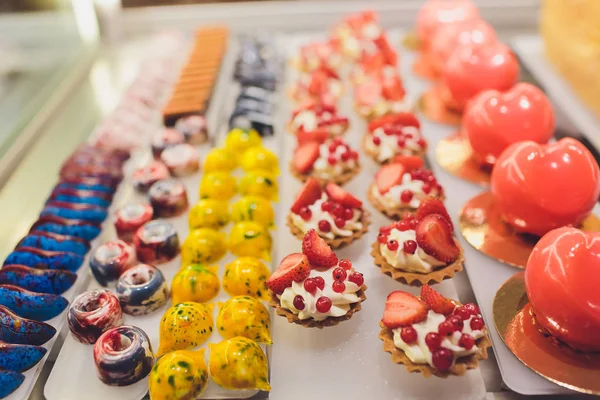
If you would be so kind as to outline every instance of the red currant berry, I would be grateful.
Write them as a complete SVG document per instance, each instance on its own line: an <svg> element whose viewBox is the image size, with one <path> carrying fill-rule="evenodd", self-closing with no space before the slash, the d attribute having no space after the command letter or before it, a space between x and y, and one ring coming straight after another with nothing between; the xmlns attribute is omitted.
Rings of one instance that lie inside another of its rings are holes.
<svg viewBox="0 0 600 400"><path fill-rule="evenodd" d="M409 133L405 133L404 135L407 139L411 139L413 138L413 134Z"/></svg>
<svg viewBox="0 0 600 400"><path fill-rule="evenodd" d="M336 217L334 220L335 225L339 228L341 229L345 226L346 222L343 218Z"/></svg>
<svg viewBox="0 0 600 400"><path fill-rule="evenodd" d="M333 203L332 205L331 214L332 214L336 217L343 218L344 214L344 207L337 203Z"/></svg>
<svg viewBox="0 0 600 400"><path fill-rule="evenodd" d="M372 141L374 145L379 146L381 143L381 139L379 137L375 136L373 136Z"/></svg>
<svg viewBox="0 0 600 400"><path fill-rule="evenodd" d="M415 216L411 215L406 215L403 220L405 221L409 228L410 229L415 229L417 224L417 220L416 220Z"/></svg>
<svg viewBox="0 0 600 400"><path fill-rule="evenodd" d="M400 231L405 231L409 229L410 229L410 227L408 223L406 221L402 220L397 222L396 221L395 228Z"/></svg>
<svg viewBox="0 0 600 400"><path fill-rule="evenodd" d="M419 138L417 141L418 146L422 148L425 148L427 145L427 141L423 138Z"/></svg>
<svg viewBox="0 0 600 400"><path fill-rule="evenodd" d="M315 280L314 281L318 289L323 290L324 290L325 284L325 282L323 278L319 276L316 277L311 279Z"/></svg>
<svg viewBox="0 0 600 400"><path fill-rule="evenodd" d="M433 351L441 346L441 343L442 339L439 333L435 332L430 332L426 334L425 338L425 342L428 347L430 351Z"/></svg>
<svg viewBox="0 0 600 400"><path fill-rule="evenodd" d="M333 291L337 293L342 293L345 291L346 287L345 283L340 281L334 281L332 285Z"/></svg>
<svg viewBox="0 0 600 400"><path fill-rule="evenodd" d="M378 236L378 242L381 244L386 244L388 239L388 235L381 233Z"/></svg>
<svg viewBox="0 0 600 400"><path fill-rule="evenodd" d="M351 151L351 158L354 160L358 160L359 156L358 152L354 151Z"/></svg>
<svg viewBox="0 0 600 400"><path fill-rule="evenodd" d="M363 274L358 272L355 272L351 274L348 279L349 281L355 283L356 285L360 287L362 286L364 282L364 278Z"/></svg>
<svg viewBox="0 0 600 400"><path fill-rule="evenodd" d="M474 317L471 319L470 326L472 330L481 330L484 326L484 322L482 318L478 317Z"/></svg>
<svg viewBox="0 0 600 400"><path fill-rule="evenodd" d="M330 153L334 153L337 150L338 144L334 142L329 145L328 149Z"/></svg>
<svg viewBox="0 0 600 400"><path fill-rule="evenodd" d="M408 203L412 200L413 196L413 192L409 190L403 190L401 193L401 194L400 198L403 203Z"/></svg>
<svg viewBox="0 0 600 400"><path fill-rule="evenodd" d="M468 303L464 305L461 307L467 310L472 314L470 315L478 315L480 314L480 310L477 305L476 305L473 303Z"/></svg>
<svg viewBox="0 0 600 400"><path fill-rule="evenodd" d="M354 211L350 208L345 208L344 211L343 218L346 220L350 220L352 219L354 215Z"/></svg>
<svg viewBox="0 0 600 400"><path fill-rule="evenodd" d="M343 143L342 139L338 137L337 137L333 139L333 143L337 146L338 145L342 145Z"/></svg>
<svg viewBox="0 0 600 400"><path fill-rule="evenodd" d="M304 220L307 221L311 219L312 215L312 214L311 210L307 207L303 207L299 212L300 217Z"/></svg>
<svg viewBox="0 0 600 400"><path fill-rule="evenodd" d="M417 242L413 240L405 240L403 244L403 249L405 253L409 254L413 254L416 252L417 248Z"/></svg>
<svg viewBox="0 0 600 400"><path fill-rule="evenodd" d="M327 160L330 165L335 165L337 162L337 157L336 159L335 155L329 155L327 159Z"/></svg>
<svg viewBox="0 0 600 400"><path fill-rule="evenodd" d="M341 157L340 155L342 161L347 162L351 157L351 153L347 151L343 153L342 152Z"/></svg>
<svg viewBox="0 0 600 400"><path fill-rule="evenodd" d="M401 338L405 343L410 344L416 342L418 336L417 331L411 326L406 327L402 328L400 335L401 335Z"/></svg>
<svg viewBox="0 0 600 400"><path fill-rule="evenodd" d="M310 278L305 280L303 286L306 291L312 294L313 294L316 292L317 286L316 281L312 278Z"/></svg>
<svg viewBox="0 0 600 400"><path fill-rule="evenodd" d="M345 259L341 259L343 260L340 260L338 265L344 269L346 270L350 270L352 268L352 264L350 260Z"/></svg>
<svg viewBox="0 0 600 400"><path fill-rule="evenodd" d="M462 330L464 326L463 320L459 317L455 315L451 315L445 320L451 323L455 331L462 331Z"/></svg>
<svg viewBox="0 0 600 400"><path fill-rule="evenodd" d="M438 331L440 335L445 336L452 334L454 332L454 328L452 324L448 321L442 321L438 326Z"/></svg>
<svg viewBox="0 0 600 400"><path fill-rule="evenodd" d="M467 334L462 334L459 340L458 345L461 347L466 348L464 349L469 350L474 346L475 342L475 341L473 337Z"/></svg>
<svg viewBox="0 0 600 400"><path fill-rule="evenodd" d="M445 371L450 369L454 361L454 354L451 350L444 348L439 348L432 352L432 363L437 369L441 371Z"/></svg>
<svg viewBox="0 0 600 400"><path fill-rule="evenodd" d="M323 232L330 232L331 230L331 226L329 222L325 220L320 220L318 223L318 229Z"/></svg>
<svg viewBox="0 0 600 400"><path fill-rule="evenodd" d="M390 239L387 244L387 248L391 251L395 251L398 249L399 245L399 243L394 239Z"/></svg>
<svg viewBox="0 0 600 400"><path fill-rule="evenodd" d="M403 148L406 146L406 141L403 137L399 137L397 140L397 143L398 147Z"/></svg>
<svg viewBox="0 0 600 400"><path fill-rule="evenodd" d="M462 320L464 321L470 318L471 314L472 313L463 306L456 309L453 314L454 315L458 317Z"/></svg>
<svg viewBox="0 0 600 400"><path fill-rule="evenodd" d="M432 188L429 184L425 183L424 185L423 183L422 190L425 194L429 194L431 192Z"/></svg>
<svg viewBox="0 0 600 400"><path fill-rule="evenodd" d="M304 299L303 298L301 295L296 295L293 300L293 305L296 309L300 311L304 309L305 307Z"/></svg>
<svg viewBox="0 0 600 400"><path fill-rule="evenodd" d="M317 311L321 313L325 313L329 311L331 309L332 303L330 298L323 296L317 299L316 303L316 307Z"/></svg>
<svg viewBox="0 0 600 400"><path fill-rule="evenodd" d="M343 281L346 279L347 275L347 273L345 269L341 267L337 267L333 270L332 274L335 281Z"/></svg>
<svg viewBox="0 0 600 400"><path fill-rule="evenodd" d="M380 234L389 235L391 233L392 227L393 226L381 226L379 230Z"/></svg>
<svg viewBox="0 0 600 400"><path fill-rule="evenodd" d="M326 201L321 204L321 210L325 212L327 212L331 211L332 207L332 203L327 201Z"/></svg>

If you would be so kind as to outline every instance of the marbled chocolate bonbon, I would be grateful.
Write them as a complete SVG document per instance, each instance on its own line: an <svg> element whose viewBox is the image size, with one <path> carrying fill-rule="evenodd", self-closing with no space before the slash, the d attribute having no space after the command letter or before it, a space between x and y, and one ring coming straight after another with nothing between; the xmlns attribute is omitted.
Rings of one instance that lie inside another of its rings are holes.
<svg viewBox="0 0 600 400"><path fill-rule="evenodd" d="M117 211L115 225L118 238L125 241L131 242L135 233L141 226L153 219L153 210L151 205L139 203L131 203L124 206Z"/></svg>
<svg viewBox="0 0 600 400"><path fill-rule="evenodd" d="M48 324L20 317L6 307L0 305L0 340L11 343L20 344L42 345L51 339L56 333L56 329Z"/></svg>
<svg viewBox="0 0 600 400"><path fill-rule="evenodd" d="M166 262L174 258L179 252L179 239L176 231L170 223L160 220L155 220L147 223L143 226L139 228L134 237L134 244L138 257L141 262L153 264Z"/></svg>
<svg viewBox="0 0 600 400"><path fill-rule="evenodd" d="M136 263L135 251L133 247L121 240L113 240L103 244L96 249L90 258L90 267L93 274L98 283L103 286L107 286L111 283L116 282L121 274Z"/></svg>
<svg viewBox="0 0 600 400"><path fill-rule="evenodd" d="M8 396L16 390L23 382L25 378L22 374L17 372L11 371L4 371L0 370L0 398L4 398Z"/></svg>
<svg viewBox="0 0 600 400"><path fill-rule="evenodd" d="M167 302L169 293L168 286L162 273L155 267L145 264L139 264L124 272L119 278L116 289L117 293L123 312L132 315L143 315L148 314L160 308Z"/></svg>
<svg viewBox="0 0 600 400"><path fill-rule="evenodd" d="M109 330L102 334L94 346L93 353L99 379L104 383L111 386L127 386L136 383L148 375L154 363L154 357L149 339L145 332L138 327L130 326L120 326Z"/></svg>
<svg viewBox="0 0 600 400"><path fill-rule="evenodd" d="M43 250L68 252L77 254L82 256L86 255L90 247L88 242L80 237L68 236L50 232L36 231L31 232L20 241L15 248L24 247L33 247Z"/></svg>
<svg viewBox="0 0 600 400"><path fill-rule="evenodd" d="M76 340L85 344L94 344L103 333L111 328L119 326L123 323L122 312L118 298L110 291L103 289L99 289L83 293L76 297L69 308L67 319L71 333Z"/></svg>
<svg viewBox="0 0 600 400"><path fill-rule="evenodd" d="M60 314L68 305L68 301L63 297L58 295L37 293L26 290L12 285L2 284L0 287L0 304L8 308L20 316L38 321L45 321L53 318Z"/></svg>
<svg viewBox="0 0 600 400"><path fill-rule="evenodd" d="M59 269L55 270L48 270L38 269L22 265L11 264L5 265L0 269L0 284L8 284L13 285L35 292L40 293L61 294L68 290L77 279L77 275L73 272Z"/></svg>
<svg viewBox="0 0 600 400"><path fill-rule="evenodd" d="M18 248L8 255L4 262L4 265L15 264L25 265L36 268L49 269L66 269L70 271L77 271L84 261L84 257L73 253L49 251L34 248L24 247L22 248Z"/></svg>
<svg viewBox="0 0 600 400"><path fill-rule="evenodd" d="M47 351L45 347L34 345L12 344L0 341L0 370L7 370L21 372L28 370L34 366L43 358Z"/></svg>
<svg viewBox="0 0 600 400"><path fill-rule="evenodd" d="M187 193L184 185L176 180L170 179L166 179L157 182L152 185L148 192L149 199L154 211L154 216L161 218L168 218L178 216L187 210L188 206L188 202Z"/></svg>

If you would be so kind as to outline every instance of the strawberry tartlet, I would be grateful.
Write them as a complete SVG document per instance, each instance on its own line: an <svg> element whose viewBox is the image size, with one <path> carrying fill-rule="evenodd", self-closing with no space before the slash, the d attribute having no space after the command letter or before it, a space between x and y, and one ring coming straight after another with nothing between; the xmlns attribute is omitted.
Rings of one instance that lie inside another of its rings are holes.
<svg viewBox="0 0 600 400"><path fill-rule="evenodd" d="M311 101L309 100L319 101L327 103L335 103L341 96L343 92L343 85L338 74L334 71L321 65L320 68L309 73L301 74L297 81L291 89L290 95L293 100L301 102Z"/></svg>
<svg viewBox="0 0 600 400"><path fill-rule="evenodd" d="M334 183L328 183L323 191L318 180L311 177L305 183L298 194L291 208L291 212L288 216L287 223L292 233L298 238L302 240L304 236L309 230L314 229L325 241L328 245L336 249L344 247L363 236L367 232L370 219L368 211L364 209L361 201Z"/></svg>
<svg viewBox="0 0 600 400"><path fill-rule="evenodd" d="M343 57L339 50L338 42L330 39L329 40L317 41L309 43L300 47L299 55L292 60L292 64L298 69L305 72L313 71L322 66L325 66L335 71L339 69L343 62Z"/></svg>
<svg viewBox="0 0 600 400"><path fill-rule="evenodd" d="M372 205L379 211L391 219L400 219L407 213L415 213L422 200L429 197L444 199L444 191L431 171L424 168L424 160L415 156L397 156L393 162L382 166L375 176L375 182L369 187L367 196Z"/></svg>
<svg viewBox="0 0 600 400"><path fill-rule="evenodd" d="M290 323L294 323L307 327L322 328L335 325L351 318L353 314L361 309L361 304L366 298L365 292L367 288L362 274L356 271L349 260L339 260L328 244L318 235L316 231L311 229L304 237L302 244L302 253L293 253L284 258L266 282L271 294L270 305L275 308L276 314L287 318Z"/></svg>
<svg viewBox="0 0 600 400"><path fill-rule="evenodd" d="M298 137L302 136L302 140L315 137L321 137L321 132L325 132L325 137L332 137L339 136L345 133L349 126L349 119L339 115L337 108L334 104L326 104L310 100L299 106L293 113L292 118L288 125L291 132L295 133Z"/></svg>
<svg viewBox="0 0 600 400"><path fill-rule="evenodd" d="M310 177L316 178L323 184L329 182L333 182L339 185L345 184L360 172L359 156L357 152L353 150L343 141L339 138L325 140L324 142L312 141L300 144L295 151L294 156L290 164L290 170L295 177L304 182Z"/></svg>
<svg viewBox="0 0 600 400"><path fill-rule="evenodd" d="M418 286L429 283L438 283L444 280L453 277L455 273L463 269L463 250L454 236L452 223L446 209L440 200L433 198L426 198L419 207L415 216L408 214L401 220L380 228L378 237L372 246L372 254L375 263L383 273L398 281L411 285Z"/></svg>
<svg viewBox="0 0 600 400"><path fill-rule="evenodd" d="M420 130L420 122L413 113L398 113L385 115L370 122L368 126L368 132L364 137L362 145L364 152L376 162L382 164L392 161L396 155L414 155L422 157L425 155L428 143L422 136Z"/></svg>
<svg viewBox="0 0 600 400"><path fill-rule="evenodd" d="M384 351L391 354L393 362L404 365L409 372L420 372L426 377L433 375L444 378L451 375L462 376L470 369L478 368L479 360L487 359L487 350L491 345L484 322L478 307L472 303L461 305L446 298L426 284L421 290L420 298L404 291L394 291L387 297L383 317L380 323L381 329L379 337L383 342Z"/></svg>
<svg viewBox="0 0 600 400"><path fill-rule="evenodd" d="M354 94L355 110L365 119L370 120L377 118L389 113L407 113L411 111L413 107L412 101L406 97L406 93L401 80L394 66L385 65L376 73L362 77L354 86Z"/></svg>

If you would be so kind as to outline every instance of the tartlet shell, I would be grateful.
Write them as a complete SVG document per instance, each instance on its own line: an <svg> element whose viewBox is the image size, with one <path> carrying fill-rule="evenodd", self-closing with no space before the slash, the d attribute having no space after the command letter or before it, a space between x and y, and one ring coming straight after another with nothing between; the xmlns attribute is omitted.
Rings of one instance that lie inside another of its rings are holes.
<svg viewBox="0 0 600 400"><path fill-rule="evenodd" d="M417 210L416 208L408 207L403 207L394 209L390 209L386 207L377 199L372 195L373 188L375 184L374 183L368 187L367 198L370 203L375 209L389 218L393 220L401 220L406 213L415 214ZM441 196L430 196L436 198L442 201L445 201L445 195L442 194Z"/></svg>
<svg viewBox="0 0 600 400"><path fill-rule="evenodd" d="M328 183L332 182L340 186L342 186L347 183L351 180L359 173L361 168L360 164L357 164L354 168L344 171L342 174L331 177L327 179L317 177L313 177L318 180L322 187ZM302 182L304 182L313 175L309 174L303 174L298 171L294 166L292 161L290 161L289 166L290 171L292 175Z"/></svg>

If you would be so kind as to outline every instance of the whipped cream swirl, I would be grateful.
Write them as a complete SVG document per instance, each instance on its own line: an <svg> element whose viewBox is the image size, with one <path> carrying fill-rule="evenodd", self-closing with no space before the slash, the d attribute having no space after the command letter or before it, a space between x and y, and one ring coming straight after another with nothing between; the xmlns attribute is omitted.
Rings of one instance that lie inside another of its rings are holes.
<svg viewBox="0 0 600 400"><path fill-rule="evenodd" d="M414 254L404 252L403 247L403 243L408 240L412 240L416 242L416 234L415 230L409 230L403 231L393 228L388 236L388 241L392 239L396 240L399 245L397 250L393 251L388 248L386 244L380 244L380 252L385 259L387 263L398 269L411 272L424 273L429 273L437 267L441 267L447 264L427 254L417 244L417 249Z"/></svg>

